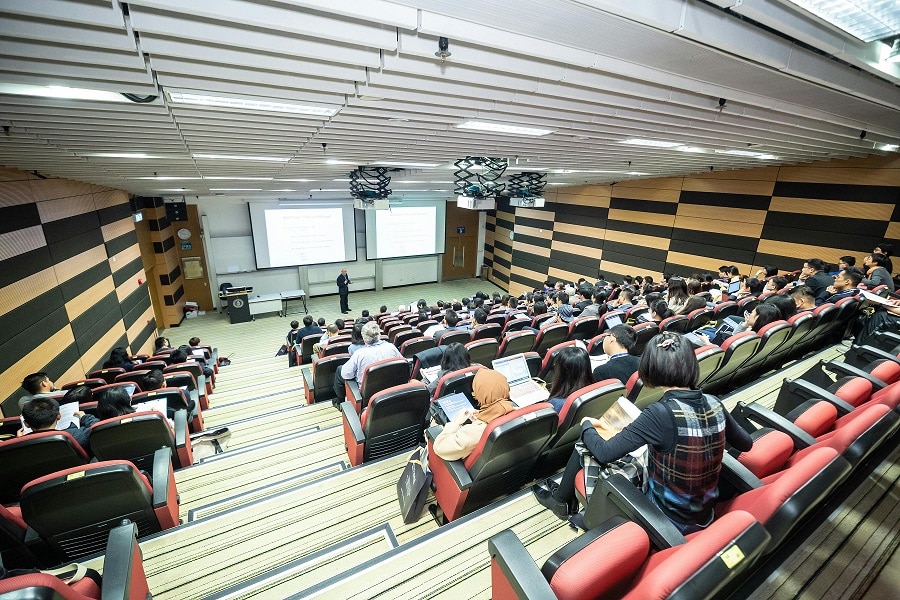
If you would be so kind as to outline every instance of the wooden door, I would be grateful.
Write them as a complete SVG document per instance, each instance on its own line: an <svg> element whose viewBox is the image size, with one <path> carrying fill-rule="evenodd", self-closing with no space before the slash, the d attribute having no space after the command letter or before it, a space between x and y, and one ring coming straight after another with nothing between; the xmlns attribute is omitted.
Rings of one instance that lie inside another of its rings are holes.
<svg viewBox="0 0 900 600"><path fill-rule="evenodd" d="M442 281L476 277L478 266L476 263L479 219L478 211L461 209L453 202L447 203L446 223L446 240L442 263Z"/></svg>

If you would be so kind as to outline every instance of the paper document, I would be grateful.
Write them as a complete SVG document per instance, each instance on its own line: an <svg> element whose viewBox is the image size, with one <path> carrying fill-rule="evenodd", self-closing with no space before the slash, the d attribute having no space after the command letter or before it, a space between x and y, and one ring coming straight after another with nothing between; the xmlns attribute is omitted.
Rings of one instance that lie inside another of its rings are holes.
<svg viewBox="0 0 900 600"><path fill-rule="evenodd" d="M79 410L79 404L76 402L70 402L62 405L59 408L60 418L55 429L61 431L66 429L71 425L80 426L80 418L74 414ZM25 433L30 434L33 430L25 425L24 417L20 417L20 420Z"/></svg>

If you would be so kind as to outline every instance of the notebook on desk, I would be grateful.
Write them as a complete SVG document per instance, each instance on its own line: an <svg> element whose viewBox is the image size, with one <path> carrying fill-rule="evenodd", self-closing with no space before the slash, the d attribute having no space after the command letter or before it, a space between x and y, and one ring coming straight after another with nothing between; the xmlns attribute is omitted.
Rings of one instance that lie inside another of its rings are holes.
<svg viewBox="0 0 900 600"><path fill-rule="evenodd" d="M531 405L535 403L547 400L550 393L532 378L524 354L518 354L512 356L494 360L492 363L493 369L499 372L505 376L510 386L510 400L519 408Z"/></svg>

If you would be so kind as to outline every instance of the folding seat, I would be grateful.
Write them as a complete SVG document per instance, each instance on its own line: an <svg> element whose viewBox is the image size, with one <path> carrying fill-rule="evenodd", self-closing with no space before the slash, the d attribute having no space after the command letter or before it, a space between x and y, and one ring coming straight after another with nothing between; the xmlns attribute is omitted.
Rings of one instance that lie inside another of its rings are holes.
<svg viewBox="0 0 900 600"><path fill-rule="evenodd" d="M398 331L391 342L399 349L401 348L406 341L423 337L417 328L416 330L411 328L407 330Z"/></svg>
<svg viewBox="0 0 900 600"><path fill-rule="evenodd" d="M500 337L510 332L523 330L522 329L526 326L531 324L532 319L529 318L525 312L516 312L509 315L506 322L501 331Z"/></svg>
<svg viewBox="0 0 900 600"><path fill-rule="evenodd" d="M376 393L391 387L404 384L410 382L410 364L406 359L398 357L377 361L366 366L361 375L359 384L355 379L345 381L346 398L352 403L358 415L366 407L371 397Z"/></svg>
<svg viewBox="0 0 900 600"><path fill-rule="evenodd" d="M713 308L713 318L717 323L728 317L741 314L740 309L736 302L728 301L717 303Z"/></svg>
<svg viewBox="0 0 900 600"><path fill-rule="evenodd" d="M660 332L668 331L670 332L683 333L687 330L688 318L683 315L675 315L665 319L659 323L659 328Z"/></svg>
<svg viewBox="0 0 900 600"><path fill-rule="evenodd" d="M731 336L725 340L721 346L724 353L721 365L718 370L709 377L702 387L706 392L714 394L726 389L735 372L752 356L757 352L761 341L758 335L752 331L745 331Z"/></svg>
<svg viewBox="0 0 900 600"><path fill-rule="evenodd" d="M562 323L550 325L540 330L535 337L533 350L542 356L546 355L548 349L566 340L569 334L569 325Z"/></svg>
<svg viewBox="0 0 900 600"><path fill-rule="evenodd" d="M174 413L183 410L187 411L189 404L190 397L187 391L177 387L165 387L157 390L146 392L137 392L132 397L132 405L160 399L166 400L167 414ZM187 424L191 432L199 432L204 430L204 424L202 411L198 403L195 402L194 410L186 415Z"/></svg>
<svg viewBox="0 0 900 600"><path fill-rule="evenodd" d="M584 417L600 418L604 413L624 392L624 386L618 379L607 379L577 390L568 396L558 417L558 429L545 451L538 460L535 471L537 477L544 477L556 472L564 467L574 448L575 444L580 438L581 422Z"/></svg>
<svg viewBox="0 0 900 600"><path fill-rule="evenodd" d="M509 334L502 339L500 345L498 352L498 359L533 350L536 337L535 333L531 331L522 331Z"/></svg>
<svg viewBox="0 0 900 600"><path fill-rule="evenodd" d="M876 358L862 367L856 366L848 362L834 360L828 361L819 361L799 378L824 388L828 388L836 380L831 376L840 377L846 376L861 377L868 380L875 390L880 390L888 385L900 380L900 365L892 355L885 355L884 358ZM862 364L865 359L856 359L857 356L873 357L874 353L868 350L852 353L850 358Z"/></svg>
<svg viewBox="0 0 900 600"><path fill-rule="evenodd" d="M573 319L569 325L568 335L567 339L576 340L588 340L598 333L600 322L599 317L593 316L586 316Z"/></svg>
<svg viewBox="0 0 900 600"><path fill-rule="evenodd" d="M451 331L446 331L440 335L440 337L436 340L438 345L446 346L453 343L458 343L465 344L471 341L471 332L468 330L449 330Z"/></svg>
<svg viewBox="0 0 900 600"><path fill-rule="evenodd" d="M438 324L438 321L433 319L425 319L427 320L421 321L417 324L417 328L423 333L430 327Z"/></svg>
<svg viewBox="0 0 900 600"><path fill-rule="evenodd" d="M85 386L92 389L108 384L106 380L101 378L87 378L66 383L61 386L61 390L68 390L77 387Z"/></svg>
<svg viewBox="0 0 900 600"><path fill-rule="evenodd" d="M313 345L318 343L321 338L320 334L305 335L300 341L299 348L299 364L307 364L311 362L313 353Z"/></svg>
<svg viewBox="0 0 900 600"><path fill-rule="evenodd" d="M737 304L739 309L738 314L745 314L753 311L760 302L758 298L753 296L749 296L737 301Z"/></svg>
<svg viewBox="0 0 900 600"><path fill-rule="evenodd" d="M548 403L541 402L513 411L495 419L488 424L478 444L471 454L463 460L445 461L433 452L433 441L440 431L439 426L428 429L429 451L429 464L433 472L436 489L435 497L445 520L451 521L521 489L525 484L533 480L534 464L558 429L558 415Z"/></svg>
<svg viewBox="0 0 900 600"><path fill-rule="evenodd" d="M100 398L107 390L118 387L125 389L128 394L133 397L134 394L141 391L139 384L132 382L117 382L91 389L92 397L92 401L99 401Z"/></svg>
<svg viewBox="0 0 900 600"><path fill-rule="evenodd" d="M170 365L163 370L164 375L169 373L178 372L187 372L193 375L200 397L201 405L204 410L208 408L208 402L207 395L214 393L213 386L210 378L205 377L203 368L200 364L193 361L189 361Z"/></svg>
<svg viewBox="0 0 900 600"><path fill-rule="evenodd" d="M635 345L630 352L632 354L638 356L642 354L649 340L659 333L659 327L657 323L653 322L635 324L633 328L634 328L636 335Z"/></svg>
<svg viewBox="0 0 900 600"><path fill-rule="evenodd" d="M900 379L900 373L895 375L896 370L893 364L900 365L900 358L897 354L886 351L871 345L861 345L853 344L844 355L843 363L874 373L876 370L883 376L878 378L889 384Z"/></svg>
<svg viewBox="0 0 900 600"><path fill-rule="evenodd" d="M87 378L100 378L109 383L114 383L116 376L126 372L124 368L117 367L115 368L106 368L93 371L87 374Z"/></svg>
<svg viewBox="0 0 900 600"><path fill-rule="evenodd" d="M120 374L115 377L114 383L128 383L128 382L136 384L139 388L143 384L143 380L146 375L150 373L150 370L142 369L137 369Z"/></svg>
<svg viewBox="0 0 900 600"><path fill-rule="evenodd" d="M552 385L554 377L554 367L556 358L558 354L563 348L576 345L576 340L568 340L557 344L547 350L543 357L540 370L537 377L545 381L549 386Z"/></svg>
<svg viewBox="0 0 900 600"><path fill-rule="evenodd" d="M629 322L637 322L638 318L644 315L649 315L649 307L645 306L634 306L626 311L626 317Z"/></svg>
<svg viewBox="0 0 900 600"><path fill-rule="evenodd" d="M708 324L713 319L713 310L709 308L700 308L693 311L687 315L688 319L688 322L686 326L686 331L694 331Z"/></svg>
<svg viewBox="0 0 900 600"><path fill-rule="evenodd" d="M139 367L144 370L149 370L156 369L163 370L170 364L163 360L148 360L140 363Z"/></svg>
<svg viewBox="0 0 900 600"><path fill-rule="evenodd" d="M338 342L330 341L320 352L319 357L322 358L339 355L347 354L351 344L349 340L342 342Z"/></svg>
<svg viewBox="0 0 900 600"><path fill-rule="evenodd" d="M485 322L488 324L496 324L502 327L506 324L507 319L507 315L503 312L499 312L497 313L493 313L488 315Z"/></svg>
<svg viewBox="0 0 900 600"><path fill-rule="evenodd" d="M775 369L779 368L790 356L800 353L802 349L801 341L812 329L815 323L816 316L809 312L795 314L786 321L791 327L789 334L783 343L769 355L762 368L766 370Z"/></svg>
<svg viewBox="0 0 900 600"><path fill-rule="evenodd" d="M595 336L587 342L587 351L590 356L599 356L603 353L602 342L603 344L603 339L609 333L602 333Z"/></svg>
<svg viewBox="0 0 900 600"><path fill-rule="evenodd" d="M839 300L835 305L839 311L825 338L826 342L836 343L844 339L851 325L855 323L858 315L860 302L857 297L849 297Z"/></svg>
<svg viewBox="0 0 900 600"><path fill-rule="evenodd" d="M745 511L733 511L706 529L658 549L653 547L647 533L639 524L622 517L614 516L570 542L552 554L540 569L513 530L506 530L488 539L488 550L491 557L491 597L495 600L546 599L575 600L594 598L641 600L656 598L701 600L720 598L724 589L731 589L746 578L770 541L770 536L763 526Z"/></svg>
<svg viewBox="0 0 900 600"><path fill-rule="evenodd" d="M644 385L637 371L629 379L626 385L626 398L632 401L638 408L642 409L650 404L659 400L664 393L664 388L652 388Z"/></svg>
<svg viewBox="0 0 900 600"><path fill-rule="evenodd" d="M472 365L472 366L445 374L439 380L432 398L436 399L457 393L464 393L474 407L478 407L473 395L472 388L472 381L477 371L486 367L482 365Z"/></svg>
<svg viewBox="0 0 900 600"><path fill-rule="evenodd" d="M30 481L54 472L86 464L90 461L90 457L68 432L61 431L35 432L22 437L9 439L0 443L0 504L18 503L22 487Z"/></svg>
<svg viewBox="0 0 900 600"><path fill-rule="evenodd" d="M805 336L802 342L805 350L812 350L824 347L826 341L841 311L839 307L834 304L822 304L811 312L817 317L811 331Z"/></svg>
<svg viewBox="0 0 900 600"><path fill-rule="evenodd" d="M554 313L547 313L535 316L532 318L530 326L533 328L539 329L541 324L545 321L556 317Z"/></svg>
<svg viewBox="0 0 900 600"><path fill-rule="evenodd" d="M710 344L705 346L695 349L695 354L697 358L699 369L699 386L702 388L707 380L714 376L724 362L725 352L718 346L714 344Z"/></svg>
<svg viewBox="0 0 900 600"><path fill-rule="evenodd" d="M334 392L334 380L336 371L344 365L350 358L349 354L344 353L320 358L312 363L311 369L302 371L305 390L306 403L310 404L334 399L336 396Z"/></svg>
<svg viewBox="0 0 900 600"><path fill-rule="evenodd" d="M133 463L139 470L148 472L152 469L154 454L160 448L168 448L171 452L174 469L183 468L193 464L191 441L187 426L187 412L179 409L174 416L174 427L170 425L164 415L153 411L133 413L101 421L91 426L90 445L93 454L99 461L124 460Z"/></svg>
<svg viewBox="0 0 900 600"><path fill-rule="evenodd" d="M472 335L472 341L487 339L493 339L498 342L503 328L497 324L486 324L478 325L474 327Z"/></svg>
<svg viewBox="0 0 900 600"><path fill-rule="evenodd" d="M393 342L396 335L403 331L412 331L413 327L407 324L400 323L396 323L386 327L380 328L388 335L389 341Z"/></svg>
<svg viewBox="0 0 900 600"><path fill-rule="evenodd" d="M723 458L720 482L739 493L731 498L721 500L715 507L715 523L738 511L747 512L766 529L771 539L762 553L769 554L776 550L790 535L802 519L824 502L832 492L851 473L851 466L834 448L818 447L786 468L760 480L735 459L726 453ZM584 520L588 530L615 516L622 516L641 524L647 532L653 545L662 546L678 539L681 534L654 503L621 474L616 474L600 482L587 503ZM581 501L584 497L583 477L580 473L576 480L576 494Z"/></svg>
<svg viewBox="0 0 900 600"><path fill-rule="evenodd" d="M103 577L100 585L91 577L85 577L73 582L74 569L57 575L40 572L10 576L0 580L0 600L55 599L72 600L142 599L151 597L143 565L141 551L135 539L136 525L126 521L111 530L105 541L105 555L103 561ZM8 568L25 568L45 565L35 564L19 566L7 562L4 554L4 565Z"/></svg>
<svg viewBox="0 0 900 600"><path fill-rule="evenodd" d="M764 374L764 366L771 353L780 346L791 332L791 327L786 321L780 320L768 324L757 332L760 342L756 352L739 367L728 384L734 386Z"/></svg>
<svg viewBox="0 0 900 600"><path fill-rule="evenodd" d="M533 351L523 353L525 359L532 377L537 377L540 371L542 364L542 357Z"/></svg>
<svg viewBox="0 0 900 600"><path fill-rule="evenodd" d="M132 521L138 528L138 538L177 526L179 522L178 501L169 448L159 448L154 457L151 483L131 463L124 461L105 461L68 469L32 481L23 487L20 503L23 519L51 548L61 562L69 562L103 551L109 532L125 519Z"/></svg>
<svg viewBox="0 0 900 600"><path fill-rule="evenodd" d="M627 312L620 310L612 310L604 314L602 319L599 320L597 334L601 334L607 331L610 327L610 322L615 322L618 318L623 324L627 319Z"/></svg>
<svg viewBox="0 0 900 600"><path fill-rule="evenodd" d="M344 439L350 462L354 466L391 455L406 449L411 449L424 439L423 433L427 414L430 406L430 397L426 385L416 380L378 392L372 397L366 409L359 416L350 402L342 403Z"/></svg>
<svg viewBox="0 0 900 600"><path fill-rule="evenodd" d="M471 341L465 345L469 355L470 362L490 366L492 362L496 357L499 349L499 343L492 338Z"/></svg>
<svg viewBox="0 0 900 600"><path fill-rule="evenodd" d="M399 348L401 355L408 359L419 353L429 349L434 348L436 344L433 338L427 338L423 336L420 336L404 341Z"/></svg>
<svg viewBox="0 0 900 600"><path fill-rule="evenodd" d="M201 395L195 378L192 373L185 371L172 371L168 372L164 372L163 375L167 387L183 388L187 393L190 398L200 410L205 410L209 408L208 402L205 395Z"/></svg>

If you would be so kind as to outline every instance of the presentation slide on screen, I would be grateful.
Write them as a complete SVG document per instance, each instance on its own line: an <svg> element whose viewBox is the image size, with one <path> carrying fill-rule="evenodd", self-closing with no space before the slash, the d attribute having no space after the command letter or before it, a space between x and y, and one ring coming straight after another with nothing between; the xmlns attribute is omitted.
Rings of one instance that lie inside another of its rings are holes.
<svg viewBox="0 0 900 600"><path fill-rule="evenodd" d="M436 254L444 252L446 206L444 202L424 202L418 203L405 203L401 206L393 206L388 210L365 210L366 221L367 259L378 259Z"/></svg>
<svg viewBox="0 0 900 600"><path fill-rule="evenodd" d="M292 206L281 206L276 203L249 203L257 266L261 268L305 265L356 260L354 214L352 204L348 202L324 204L315 204Z"/></svg>

